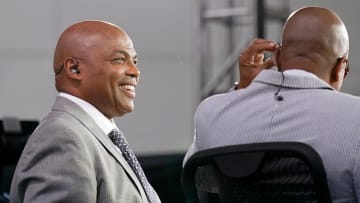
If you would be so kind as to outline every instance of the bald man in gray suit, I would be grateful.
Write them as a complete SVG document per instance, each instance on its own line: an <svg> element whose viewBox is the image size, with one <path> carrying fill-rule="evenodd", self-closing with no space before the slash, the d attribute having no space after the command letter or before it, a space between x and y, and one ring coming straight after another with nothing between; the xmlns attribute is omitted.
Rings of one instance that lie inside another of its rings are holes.
<svg viewBox="0 0 360 203"><path fill-rule="evenodd" d="M126 203L161 202L154 191L152 202L148 199L146 191L137 175L125 158L125 152L120 150L112 141L109 136L110 132L117 128L112 118L124 115L132 111L134 107L135 89L138 82L140 73L136 65L137 57L132 41L125 31L111 23L99 21L83 21L75 24L66 29L59 38L54 55L54 66L56 89L60 92L50 112L43 120L28 140L18 164L11 184L10 201L14 203L27 202L45 203L50 202L79 203L104 202L109 203L122 202Z"/></svg>
<svg viewBox="0 0 360 203"><path fill-rule="evenodd" d="M321 155L327 174L331 195L334 202L355 202L360 201L360 98L339 92L342 83L349 70L348 62L349 44L348 33L340 17L330 10L317 7L307 7L298 10L291 14L285 25L282 37L282 45L263 39L256 39L250 45L240 56L239 61L240 80L235 91L207 98L199 105L195 117L195 139L184 160L185 164L189 157L197 151L228 145L278 141L296 141L306 143L314 148ZM264 52L272 52L276 57L264 60ZM279 70L265 70L276 64Z"/></svg>

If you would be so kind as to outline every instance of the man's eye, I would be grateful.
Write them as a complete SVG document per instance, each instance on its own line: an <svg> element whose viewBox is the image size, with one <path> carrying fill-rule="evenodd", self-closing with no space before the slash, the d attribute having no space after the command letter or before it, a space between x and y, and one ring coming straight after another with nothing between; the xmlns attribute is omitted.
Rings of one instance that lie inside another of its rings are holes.
<svg viewBox="0 0 360 203"><path fill-rule="evenodd" d="M136 64L139 62L136 60L134 60L133 63Z"/></svg>
<svg viewBox="0 0 360 203"><path fill-rule="evenodd" d="M120 57L122 58L116 58L111 61L113 63L121 64L125 64L125 60L126 61L125 57Z"/></svg>

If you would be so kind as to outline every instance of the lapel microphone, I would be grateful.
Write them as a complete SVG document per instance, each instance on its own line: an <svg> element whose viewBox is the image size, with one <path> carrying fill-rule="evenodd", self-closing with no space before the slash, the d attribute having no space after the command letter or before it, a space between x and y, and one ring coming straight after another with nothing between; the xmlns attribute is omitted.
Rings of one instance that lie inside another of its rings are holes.
<svg viewBox="0 0 360 203"><path fill-rule="evenodd" d="M278 101L282 101L284 100L283 96L279 95L281 89L284 83L285 78L285 74L282 72L280 72L282 76L282 80L281 83L278 88L274 95L275 100Z"/></svg>

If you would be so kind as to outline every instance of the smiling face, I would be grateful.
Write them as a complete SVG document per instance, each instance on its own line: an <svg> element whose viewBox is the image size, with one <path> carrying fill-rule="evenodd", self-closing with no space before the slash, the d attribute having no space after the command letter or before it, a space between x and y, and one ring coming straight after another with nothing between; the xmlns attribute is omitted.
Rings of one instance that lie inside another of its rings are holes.
<svg viewBox="0 0 360 203"><path fill-rule="evenodd" d="M140 73L136 65L137 61L137 55L130 38L125 31L118 27L108 23L95 21L90 21L77 24L64 33L59 41L55 55L54 68L59 67L59 64L64 64L64 71L57 76L57 87L59 91L64 91L80 98L88 102L94 106L108 118L112 118L118 116L122 116L127 113L131 112L134 108L135 90L139 80ZM76 61L78 73L75 73L67 70L72 68L71 61ZM62 58L59 60L55 59Z"/></svg>
<svg viewBox="0 0 360 203"><path fill-rule="evenodd" d="M89 51L87 59L84 62L85 67L83 68L85 72L83 78L82 85L83 99L90 103L100 110L103 114L109 118L112 118L116 116L121 116L134 110L135 89L138 83L140 73L136 66L137 60L137 56L131 40L126 33L120 31L120 30L113 29L106 33L107 36L101 37L96 41L98 41Z"/></svg>

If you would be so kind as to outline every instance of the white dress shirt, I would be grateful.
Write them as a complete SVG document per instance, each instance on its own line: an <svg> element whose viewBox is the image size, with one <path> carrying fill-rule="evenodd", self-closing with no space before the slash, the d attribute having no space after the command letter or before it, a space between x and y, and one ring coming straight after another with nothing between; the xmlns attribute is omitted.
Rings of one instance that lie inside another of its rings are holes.
<svg viewBox="0 0 360 203"><path fill-rule="evenodd" d="M107 135L115 128L118 129L114 121L114 119L109 119L105 116L96 108L91 104L79 98L69 94L62 92L60 92L59 95L60 96L64 97L74 102L80 106L85 112L89 114L92 119L96 121L96 122L103 132Z"/></svg>

